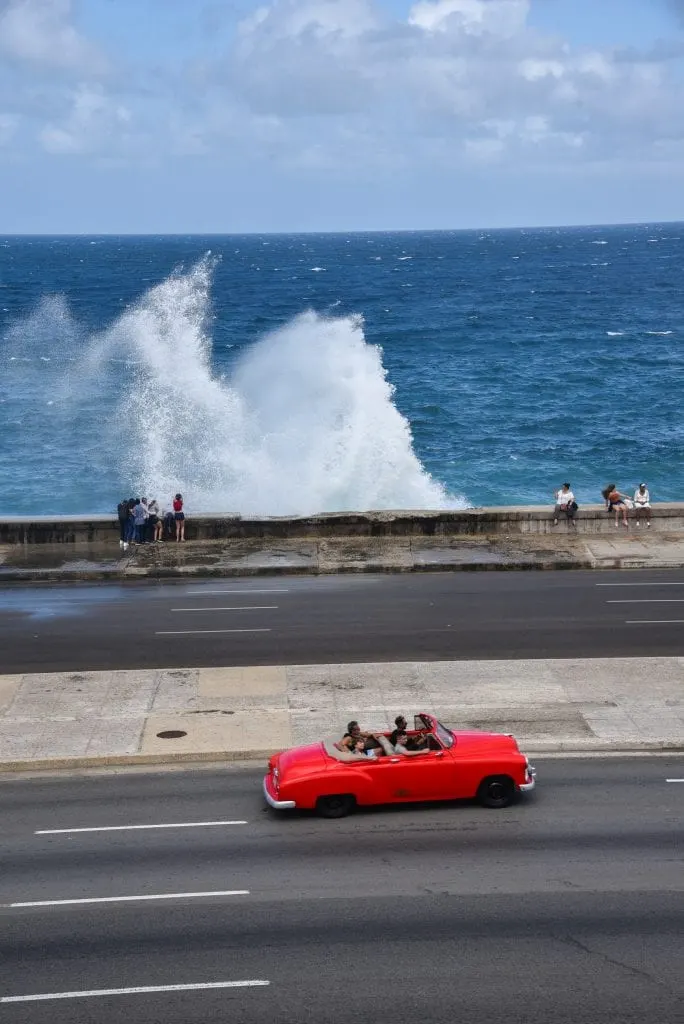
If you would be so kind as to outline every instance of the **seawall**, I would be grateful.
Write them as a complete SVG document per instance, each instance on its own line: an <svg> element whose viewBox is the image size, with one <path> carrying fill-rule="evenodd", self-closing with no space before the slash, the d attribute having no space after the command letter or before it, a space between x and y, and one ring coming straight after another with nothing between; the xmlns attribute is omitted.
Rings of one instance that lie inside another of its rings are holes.
<svg viewBox="0 0 684 1024"><path fill-rule="evenodd" d="M0 520L0 582L21 581L50 582L244 576L252 575L534 569L684 568L684 503L655 505L650 529L630 518L630 529L615 528L614 517L599 506L581 508L575 529L563 518L555 528L550 507L484 508L449 512L439 511L343 513L306 517L243 518L217 515L190 515L185 526L188 543L165 542L121 548L118 524L114 516L6 518Z"/></svg>
<svg viewBox="0 0 684 1024"><path fill-rule="evenodd" d="M204 513L188 515L185 532L187 541L278 541L336 538L448 538L480 536L565 534L573 528L562 517L559 525L554 527L552 506L511 506L479 508L453 511L382 511L332 513L303 517L268 517L254 518ZM115 515L83 515L85 516L0 517L0 545L106 544L118 542L119 528ZM614 534L614 514L608 514L603 505L583 506L577 514L577 534ZM660 533L684 533L684 502L655 504L652 509L652 531ZM632 522L636 516L631 509L629 516Z"/></svg>

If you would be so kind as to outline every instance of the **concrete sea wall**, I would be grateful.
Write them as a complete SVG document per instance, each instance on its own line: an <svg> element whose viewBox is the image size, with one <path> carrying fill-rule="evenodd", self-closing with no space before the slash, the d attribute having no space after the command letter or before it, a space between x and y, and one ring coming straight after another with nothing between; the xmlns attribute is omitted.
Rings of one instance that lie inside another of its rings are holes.
<svg viewBox="0 0 684 1024"><path fill-rule="evenodd" d="M565 533L572 528L562 517L558 526L554 528L552 506L512 506L449 511L389 511L323 514L314 516L245 518L218 514L189 514L186 523L186 540L191 541L262 541L266 543L298 539L355 538L438 538ZM119 527L115 516L93 515L53 517L0 517L0 545L83 544L118 543ZM608 514L603 506L583 506L577 514L577 534L614 533L614 515ZM671 533L684 532L684 502L653 505L652 513L653 531ZM634 511L630 511L630 520L634 520Z"/></svg>

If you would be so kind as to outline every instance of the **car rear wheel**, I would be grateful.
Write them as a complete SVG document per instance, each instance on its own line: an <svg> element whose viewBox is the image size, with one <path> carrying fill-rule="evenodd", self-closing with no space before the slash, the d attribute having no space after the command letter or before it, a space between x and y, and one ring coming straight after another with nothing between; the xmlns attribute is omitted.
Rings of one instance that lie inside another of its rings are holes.
<svg viewBox="0 0 684 1024"><path fill-rule="evenodd" d="M514 781L509 776L493 776L482 780L477 793L477 799L483 806L491 808L503 808L508 806L513 802L516 791Z"/></svg>
<svg viewBox="0 0 684 1024"><path fill-rule="evenodd" d="M318 798L316 805L316 811L319 816L326 818L340 818L349 814L353 809L355 805L354 797L350 795L331 795Z"/></svg>

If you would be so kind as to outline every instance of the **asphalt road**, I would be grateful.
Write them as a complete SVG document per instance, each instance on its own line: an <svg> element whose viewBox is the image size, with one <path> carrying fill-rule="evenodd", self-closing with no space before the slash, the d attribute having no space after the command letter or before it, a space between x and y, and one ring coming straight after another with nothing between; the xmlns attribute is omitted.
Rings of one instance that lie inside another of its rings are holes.
<svg viewBox="0 0 684 1024"><path fill-rule="evenodd" d="M262 807L259 772L244 765L189 771L130 772L0 780L0 1000L0 1015L6 1024L159 1021L169 1024L293 1022L348 1024L350 1019L389 1019L395 1024L460 1020L473 1024L571 1024L681 1023L684 1018L682 939L684 932L684 781L682 758L540 760L538 791L505 811L490 811L468 803L370 810L339 821L323 821L308 815L278 815ZM134 825L170 825L174 827L135 829Z"/></svg>
<svg viewBox="0 0 684 1024"><path fill-rule="evenodd" d="M684 655L684 569L668 571L447 573L229 579L194 582L71 585L67 586L15 585L0 588L0 673L192 666L326 663L372 661L644 656Z"/></svg>

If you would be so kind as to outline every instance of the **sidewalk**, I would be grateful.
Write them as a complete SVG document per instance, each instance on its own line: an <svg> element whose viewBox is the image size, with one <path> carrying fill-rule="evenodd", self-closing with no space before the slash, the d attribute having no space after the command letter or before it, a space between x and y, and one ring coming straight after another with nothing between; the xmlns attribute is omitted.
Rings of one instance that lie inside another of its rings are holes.
<svg viewBox="0 0 684 1024"><path fill-rule="evenodd" d="M269 539L259 538L188 542L182 545L171 542L121 551L117 542L77 543L53 543L0 545L0 581L54 581L185 577L190 576L246 576L264 574L311 574L345 572L489 570L504 569L670 568L684 566L684 532L642 528L598 533L572 533L565 522L549 533L437 536L355 536Z"/></svg>
<svg viewBox="0 0 684 1024"><path fill-rule="evenodd" d="M433 712L450 727L513 732L525 752L625 752L684 749L684 658L620 659L442 662L123 671L0 676L0 771L207 760L265 759L270 752L343 732L348 719L356 718L367 728L388 728L398 713Z"/></svg>

